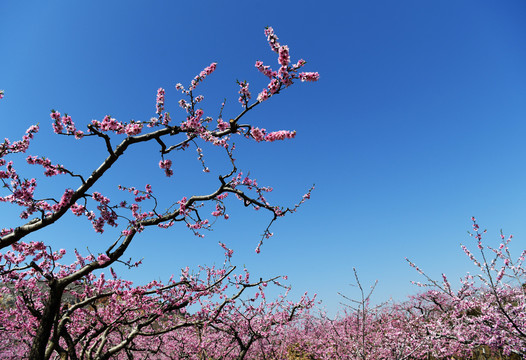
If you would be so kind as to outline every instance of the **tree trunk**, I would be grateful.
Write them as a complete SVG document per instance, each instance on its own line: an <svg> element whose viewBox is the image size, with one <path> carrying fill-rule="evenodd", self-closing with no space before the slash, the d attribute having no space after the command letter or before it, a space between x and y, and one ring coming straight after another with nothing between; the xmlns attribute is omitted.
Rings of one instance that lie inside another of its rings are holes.
<svg viewBox="0 0 526 360"><path fill-rule="evenodd" d="M45 355L46 347L50 338L54 320L60 309L62 296L64 289L54 278L48 284L50 288L48 298L40 320L39 326L34 337L29 356L29 360L45 360Z"/></svg>

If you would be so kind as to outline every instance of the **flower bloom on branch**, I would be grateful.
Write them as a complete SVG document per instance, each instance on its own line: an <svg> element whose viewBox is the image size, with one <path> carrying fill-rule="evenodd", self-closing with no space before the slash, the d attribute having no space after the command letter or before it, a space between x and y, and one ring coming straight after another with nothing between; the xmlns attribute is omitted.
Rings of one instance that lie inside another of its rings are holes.
<svg viewBox="0 0 526 360"><path fill-rule="evenodd" d="M272 79L270 83L269 83L267 87L271 95L275 93L279 90L280 86L280 82L276 79Z"/></svg>
<svg viewBox="0 0 526 360"><path fill-rule="evenodd" d="M120 122L118 121L114 118L112 118L108 115L104 117L104 118L101 122L94 120L91 122L94 127L103 131L112 131L116 133L117 134L123 134L125 131L124 125Z"/></svg>
<svg viewBox="0 0 526 360"><path fill-rule="evenodd" d="M163 88L159 88L157 92L156 103L156 112L159 116L161 114L164 109L165 94L165 90Z"/></svg>
<svg viewBox="0 0 526 360"><path fill-rule="evenodd" d="M307 81L308 82L314 82L319 80L319 73L317 72L303 72L299 74L300 80L303 82Z"/></svg>
<svg viewBox="0 0 526 360"><path fill-rule="evenodd" d="M60 210L62 208L68 205L68 204L72 197L74 193L74 190L70 189L66 189L63 195L62 196L60 201L52 206L52 210L56 212Z"/></svg>
<svg viewBox="0 0 526 360"><path fill-rule="evenodd" d="M229 123L222 120L223 119L219 119L217 120L218 124L217 126L220 131L223 131L229 128L230 126L230 124Z"/></svg>
<svg viewBox="0 0 526 360"><path fill-rule="evenodd" d="M265 34L267 37L267 42L268 40L270 46L273 51L278 52L280 47L280 45L278 41L278 37L274 34L274 31L272 27L267 27L265 30Z"/></svg>
<svg viewBox="0 0 526 360"><path fill-rule="evenodd" d="M189 112L191 108L191 103L186 102L184 99L180 99L178 103L181 108L185 109L186 112Z"/></svg>
<svg viewBox="0 0 526 360"><path fill-rule="evenodd" d="M302 67L306 64L306 61L302 59L299 59L297 63L293 65L294 70L296 70Z"/></svg>
<svg viewBox="0 0 526 360"><path fill-rule="evenodd" d="M187 213L186 208L187 201L187 197L184 197L179 201L176 202L180 205L179 213L184 216L186 216Z"/></svg>
<svg viewBox="0 0 526 360"><path fill-rule="evenodd" d="M256 127L257 128L252 128L250 132L252 136L257 142L264 141L266 129L260 129Z"/></svg>
<svg viewBox="0 0 526 360"><path fill-rule="evenodd" d="M126 125L125 128L124 132L129 136L137 135L141 133L143 128L143 124L141 123L136 123L132 122L132 123Z"/></svg>
<svg viewBox="0 0 526 360"><path fill-rule="evenodd" d="M30 144L30 140L34 138L34 134L39 131L39 125L33 125L27 129L25 134L21 140L11 143L9 139L5 138L3 143L0 143L0 157L4 157L6 155L10 153L18 153L20 152L25 153L28 148ZM0 165L1 167L6 163Z"/></svg>
<svg viewBox="0 0 526 360"><path fill-rule="evenodd" d="M67 114L61 116L60 112L54 111L56 110L51 110L50 116L53 120L52 126L55 133L59 134L74 135L76 139L82 138L84 134L82 131L77 130L75 125L71 117ZM64 133L64 129L66 132Z"/></svg>
<svg viewBox="0 0 526 360"><path fill-rule="evenodd" d="M3 98L5 93L4 90L0 90L0 99L2 99Z"/></svg>
<svg viewBox="0 0 526 360"><path fill-rule="evenodd" d="M55 133L60 133L62 132L64 127L63 126L60 120L61 120L61 114L58 112L54 110L52 110L50 116L54 121L52 125Z"/></svg>
<svg viewBox="0 0 526 360"><path fill-rule="evenodd" d="M170 114L167 112L166 112L163 117L162 124L164 125L168 125L171 120Z"/></svg>
<svg viewBox="0 0 526 360"><path fill-rule="evenodd" d="M271 132L265 136L265 140L269 142L272 142L278 140L290 139L295 137L297 131L293 131L281 130L279 131Z"/></svg>
<svg viewBox="0 0 526 360"><path fill-rule="evenodd" d="M160 160L159 165L160 169L164 169L165 171L166 176L169 177L173 175L173 170L171 170L172 163L173 162L169 159L165 160Z"/></svg>
<svg viewBox="0 0 526 360"><path fill-rule="evenodd" d="M77 216L80 216L85 214L86 210L85 206L74 203L70 208L73 213Z"/></svg>
<svg viewBox="0 0 526 360"><path fill-rule="evenodd" d="M5 228L1 229L0 233L0 237L2 237L9 234L14 231L13 228Z"/></svg>
<svg viewBox="0 0 526 360"><path fill-rule="evenodd" d="M258 94L257 100L260 102L262 102L266 100L271 96L268 92L267 89L264 89L263 91Z"/></svg>
<svg viewBox="0 0 526 360"><path fill-rule="evenodd" d="M227 248L225 244L221 242L219 242L219 244L225 251L225 256L229 258L231 258L234 252L232 249Z"/></svg>
<svg viewBox="0 0 526 360"><path fill-rule="evenodd" d="M291 85L292 85L292 77L290 73L289 72L289 68L288 70L287 66L283 66L279 69L278 74L278 76L281 82L287 87Z"/></svg>
<svg viewBox="0 0 526 360"><path fill-rule="evenodd" d="M105 254L100 254L97 258L99 265L103 265L109 261L110 261L110 258Z"/></svg>
<svg viewBox="0 0 526 360"><path fill-rule="evenodd" d="M290 63L290 59L289 50L288 46L284 45L279 48L279 56L278 61L282 66L286 66Z"/></svg>
<svg viewBox="0 0 526 360"><path fill-rule="evenodd" d="M261 129L257 128L252 128L250 132L253 138L258 142L264 141L271 142L279 140L290 139L296 137L296 131L283 130L272 132L267 134L265 129Z"/></svg>
<svg viewBox="0 0 526 360"><path fill-rule="evenodd" d="M240 88L239 92L240 96L238 100L243 106L246 106L248 102L251 98L251 94L249 90L249 83L245 81L241 81L243 82L238 82Z"/></svg>
<svg viewBox="0 0 526 360"><path fill-rule="evenodd" d="M26 159L27 163L31 165L42 165L45 170L44 175L49 177L54 176L60 174L65 174L66 172L64 168L60 165L52 165L51 161L48 159L43 158L39 158L36 156L28 156Z"/></svg>
<svg viewBox="0 0 526 360"><path fill-rule="evenodd" d="M255 66L258 70L266 76L272 79L272 78L277 76L277 72L273 71L268 65L263 65L263 62L258 60L257 62L256 60Z"/></svg>
<svg viewBox="0 0 526 360"><path fill-rule="evenodd" d="M210 64L210 65L200 72L200 74L194 78L191 82L191 87L190 85L189 91L191 91L195 89L198 84L199 83L203 81L206 77L215 71L217 64L216 62Z"/></svg>
<svg viewBox="0 0 526 360"><path fill-rule="evenodd" d="M109 204L110 200L110 199L104 196L100 193L99 192L95 192L92 194L92 198L96 201L102 204L102 205L106 205Z"/></svg>
<svg viewBox="0 0 526 360"><path fill-rule="evenodd" d="M192 129L196 130L200 128L202 125L201 118L203 114L203 110L201 109L197 109L194 116L189 116L186 121L182 123L181 127L184 129Z"/></svg>

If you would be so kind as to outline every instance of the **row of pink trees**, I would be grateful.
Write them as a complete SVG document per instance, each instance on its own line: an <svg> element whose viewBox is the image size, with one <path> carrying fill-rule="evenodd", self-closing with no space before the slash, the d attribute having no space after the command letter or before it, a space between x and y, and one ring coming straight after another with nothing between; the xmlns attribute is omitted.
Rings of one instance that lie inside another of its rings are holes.
<svg viewBox="0 0 526 360"><path fill-rule="evenodd" d="M410 297L408 301L401 303L389 302L372 307L370 300L374 285L369 293L365 292L355 272L356 282L362 297L356 300L345 297L348 308L333 320L323 315L319 316L308 315L289 327L283 347L289 350L294 349L296 354L317 359L444 359L469 359L476 353L500 354L512 359L526 359L526 291L525 280L526 270L523 264L526 254L526 249L514 259L509 247L512 236L506 238L502 233L500 241L494 246L483 244L483 236L487 231L480 231L473 217L473 227L474 251L462 244L462 249L479 270L477 275L466 275L460 282L460 287L456 291L445 275L440 281L433 280L413 263L409 262L428 281L416 284L429 290Z"/></svg>
<svg viewBox="0 0 526 360"><path fill-rule="evenodd" d="M35 178L27 179L20 174L12 159L28 150L31 141L39 130L39 125L31 126L20 141L5 140L0 146L0 177L4 189L0 201L20 208L21 225L1 228L0 239L0 325L0 357L5 358L52 359L167 358L172 359L187 358L243 358L286 323L291 321L304 309L313 305L307 297L294 304L283 299L266 302L264 289L269 284L278 284L278 278L251 281L247 270L238 275L227 260L222 268L203 268L195 274L186 269L165 283L153 281L143 286L136 286L118 276L112 267L118 263L131 267L139 265L123 258L135 238L152 227L168 228L182 223L197 235L211 226L210 218L228 218L225 209L227 198L237 198L246 207L265 210L271 214L271 220L255 250L259 252L263 240L271 236L270 225L277 219L294 211L310 197L310 191L293 207L271 205L264 196L273 189L261 185L236 169L232 137L240 136L260 142L282 140L295 137L295 131L284 130L269 132L245 122L247 113L266 100L279 94L296 81L317 81L319 73L299 72L306 62L291 63L288 47L279 43L271 27L264 30L271 49L278 55L278 71L258 60L255 67L268 78L268 84L253 101L248 82L239 82L239 101L243 109L227 122L222 119L222 108L218 118L208 117L200 107L204 97L195 93L196 87L215 71L217 63L212 63L193 79L188 87L175 86L186 97L178 102L186 114L182 120L175 121L165 109L165 92L162 88L157 91L156 115L149 120L123 122L109 116L93 121L83 130L75 124L71 116L52 110L51 117L54 133L78 139L97 138L107 152L107 157L94 169L82 171L54 163L44 156L27 156L26 163L41 166L46 176L69 176L72 185L56 194L42 194ZM218 177L217 188L209 193L188 195L180 199L170 198L170 194L156 193L149 184L137 184L133 187L117 186L123 193L122 199L113 201L99 190L101 181L108 176L108 171L134 148L150 143L158 144L160 175L173 176L172 157L177 150L195 147L205 172L209 171L203 160L201 144L209 143L223 149L232 169ZM53 241L34 241L35 235L45 228L61 226L68 212L90 221L96 233L103 233L107 227L119 228L119 236L109 240L104 251L96 254L81 254L75 249L76 262L65 262L66 250L53 251ZM228 260L233 252L221 243Z"/></svg>

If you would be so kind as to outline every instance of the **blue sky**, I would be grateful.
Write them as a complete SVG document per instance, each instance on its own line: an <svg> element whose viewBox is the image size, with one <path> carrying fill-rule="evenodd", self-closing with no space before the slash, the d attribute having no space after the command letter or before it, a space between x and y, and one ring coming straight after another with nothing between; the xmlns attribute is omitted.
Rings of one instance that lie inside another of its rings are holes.
<svg viewBox="0 0 526 360"><path fill-rule="evenodd" d="M266 85L266 79L253 67L256 59L278 66L263 36L265 26L273 26L282 43L290 46L292 60L307 59L306 71L319 71L321 78L318 83L299 83L249 113L248 121L267 130L296 129L296 140L258 145L239 138L236 142L238 167L276 190L270 198L277 204L294 204L314 182L317 190L299 212L274 224L274 237L266 242L260 255L253 252L269 219L267 214L248 211L235 201L228 204L229 221L217 221L214 231L199 240L185 229L145 232L135 242L128 256L145 259L143 267L124 275L138 282L167 278L182 267L223 262L219 240L235 250L233 263L246 266L256 276L288 275L296 297L306 291L317 294L331 314L339 308L338 291L354 297L352 268L356 266L364 285L379 280L374 300L401 299L417 290L409 281L421 279L403 259L409 257L436 278L444 271L454 279L474 269L460 250L459 243L469 243L470 216L476 216L495 242L500 229L515 235L515 250L525 249L526 189L525 157L526 71L525 23L526 5L523 1L494 2L490 1L332 1L285 4L276 1L258 2L167 1L7 2L0 3L0 88L7 92L0 104L1 137L19 138L29 125L40 122L41 130L29 153L43 156L87 175L105 156L102 144L89 138L80 142L53 135L49 115L50 108L69 113L79 127L109 114L121 121L149 119L155 112L156 88L166 88L166 106L176 120L183 121L184 112L176 106L181 96L173 86L179 82L186 84L213 60L219 63L216 72L197 88L205 95L204 112L216 119L222 99L226 98L225 119L239 114L236 79L248 81L254 94ZM116 184L142 186L147 182L175 199L213 189L217 173L224 169L222 153L204 147L213 175L202 174L194 151L174 156L174 178L166 179L156 165L160 159L154 145L132 153L97 189L117 201ZM86 221L75 221L72 216L30 239L47 241L55 248L100 250L113 239L111 230L99 237ZM68 178L39 181L40 194L58 196L68 184ZM2 206L2 228L19 224L14 207Z"/></svg>

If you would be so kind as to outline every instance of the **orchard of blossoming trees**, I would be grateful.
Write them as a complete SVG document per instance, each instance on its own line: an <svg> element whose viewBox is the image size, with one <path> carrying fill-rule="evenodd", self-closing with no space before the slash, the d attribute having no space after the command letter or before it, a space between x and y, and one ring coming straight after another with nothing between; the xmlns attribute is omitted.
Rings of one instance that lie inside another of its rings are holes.
<svg viewBox="0 0 526 360"><path fill-rule="evenodd" d="M183 121L176 122L164 108L165 90L157 91L156 116L147 121L121 122L109 116L87 123L87 131L79 130L69 115L51 111L51 124L55 133L80 140L89 136L100 141L107 154L106 159L87 176L40 156L26 156L27 164L41 166L46 176L64 175L70 178L74 188L61 189L57 198L53 194L37 195L37 180L22 177L12 159L26 152L39 127L31 126L20 141L5 140L0 147L0 175L5 191L0 200L21 208L20 217L25 223L20 226L3 228L0 237L0 358L9 359L415 359L490 358L494 355L517 359L526 357L526 307L524 251L515 262L509 248L511 236L490 247L482 243L483 234L473 218L474 251L463 245L463 250L480 271L478 275L466 275L457 291L444 275L441 281L431 279L413 262L408 263L428 280L418 285L429 289L401 303L388 302L377 306L370 304L371 292L365 291L355 273L361 298L357 300L344 296L347 308L333 320L314 309L314 300L305 295L297 303L286 300L286 294L273 300L265 298L265 289L269 284L281 286L279 277L253 281L245 268L239 274L226 260L222 267L202 267L194 272L187 268L164 284L156 280L140 287L119 277L111 266L120 263L130 267L140 266L124 257L133 240L152 227L169 228L180 223L199 236L212 225L208 218L226 218L226 197L236 197L244 206L269 211L272 219L256 249L259 253L263 241L272 235L269 227L276 219L294 211L310 197L310 189L294 207L282 207L270 204L264 196L272 189L262 186L236 169L232 137L238 135L260 142L282 140L295 137L295 131L268 131L243 122L248 112L297 81L317 81L319 73L298 71L306 64L304 60L291 64L288 47L280 44L272 28L266 28L265 34L272 50L278 55L279 68L277 72L258 60L255 67L270 80L253 102L247 81L238 82L241 112L229 121L223 121L221 113L217 120L205 115L199 105L203 98L194 91L216 68L215 62L205 69L187 86L176 85L186 98L178 102L186 114ZM160 175L174 176L172 157L175 151L195 146L204 171L208 172L199 143L210 143L224 150L232 169L219 177L216 190L206 194L190 194L180 199L170 199L172 206L161 212L159 203L170 195L156 192L148 183L129 187L114 184L123 194L117 203L96 189L102 178L106 179L108 170L133 148L148 143L158 144L160 151ZM91 222L95 232L102 233L109 227L119 228L119 236L110 240L105 252L83 254L73 248L74 262L65 261L66 249L53 250L52 243L30 241L35 231L59 225L68 211ZM221 242L227 260L234 252Z"/></svg>

